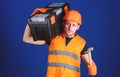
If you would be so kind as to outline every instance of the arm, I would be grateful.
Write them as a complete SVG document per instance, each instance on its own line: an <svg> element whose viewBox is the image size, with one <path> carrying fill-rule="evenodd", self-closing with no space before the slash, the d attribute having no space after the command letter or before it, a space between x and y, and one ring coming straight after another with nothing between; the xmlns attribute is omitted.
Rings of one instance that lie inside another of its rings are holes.
<svg viewBox="0 0 120 77"><path fill-rule="evenodd" d="M97 67L95 63L92 59L91 54L88 53L86 54L81 55L81 58L85 63L88 69L88 74L91 76L95 76L97 73ZM91 61L90 62L90 60L91 60Z"/></svg>
<svg viewBox="0 0 120 77"><path fill-rule="evenodd" d="M23 39L24 42L32 44L41 45L46 44L45 40L42 40L34 41L30 31L29 25L27 24L24 32Z"/></svg>

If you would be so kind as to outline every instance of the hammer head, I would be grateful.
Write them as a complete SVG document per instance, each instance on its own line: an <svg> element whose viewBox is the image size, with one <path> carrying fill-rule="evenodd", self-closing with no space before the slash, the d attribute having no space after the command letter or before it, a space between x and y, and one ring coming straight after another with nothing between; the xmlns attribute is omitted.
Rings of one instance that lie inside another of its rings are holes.
<svg viewBox="0 0 120 77"><path fill-rule="evenodd" d="M94 50L94 48L93 47L89 47L85 53L88 53Z"/></svg>

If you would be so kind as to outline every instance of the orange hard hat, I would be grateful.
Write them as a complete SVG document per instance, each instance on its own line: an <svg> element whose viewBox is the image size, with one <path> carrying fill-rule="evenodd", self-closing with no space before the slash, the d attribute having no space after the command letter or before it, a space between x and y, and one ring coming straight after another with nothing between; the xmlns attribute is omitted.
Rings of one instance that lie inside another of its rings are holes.
<svg viewBox="0 0 120 77"><path fill-rule="evenodd" d="M72 21L73 21L81 25L82 23L82 17L80 13L78 11L74 10L68 10L70 11L66 12L65 17L64 15L63 20Z"/></svg>

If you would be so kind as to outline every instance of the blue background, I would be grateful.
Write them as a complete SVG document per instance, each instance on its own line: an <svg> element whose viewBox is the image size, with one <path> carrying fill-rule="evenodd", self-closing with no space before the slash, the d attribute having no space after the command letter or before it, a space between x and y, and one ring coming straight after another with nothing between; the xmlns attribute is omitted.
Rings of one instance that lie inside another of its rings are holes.
<svg viewBox="0 0 120 77"><path fill-rule="evenodd" d="M119 58L120 51L119 47L120 41L119 42L120 36L120 14L120 7L119 3L120 4L118 0L1 0L0 5L0 56L0 77L45 77L48 50L47 45L41 45L43 46L27 44L22 41L22 39L25 27L27 23L27 19L35 8L39 7L43 7L52 2L68 2L70 5L70 9L75 9L81 12L81 13L83 17L83 23L78 33L79 34L86 39L88 46L92 46L96 49L92 52L92 56L98 67L98 73L96 77L119 77L120 75L120 65ZM82 61L81 69L82 77L89 77L87 73L87 70L85 65Z"/></svg>

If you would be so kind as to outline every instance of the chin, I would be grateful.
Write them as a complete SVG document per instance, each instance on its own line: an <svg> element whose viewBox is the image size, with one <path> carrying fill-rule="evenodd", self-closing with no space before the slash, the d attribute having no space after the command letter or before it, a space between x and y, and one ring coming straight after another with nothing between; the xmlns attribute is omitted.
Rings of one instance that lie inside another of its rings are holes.
<svg viewBox="0 0 120 77"><path fill-rule="evenodd" d="M74 36L74 34L67 34L68 37Z"/></svg>

